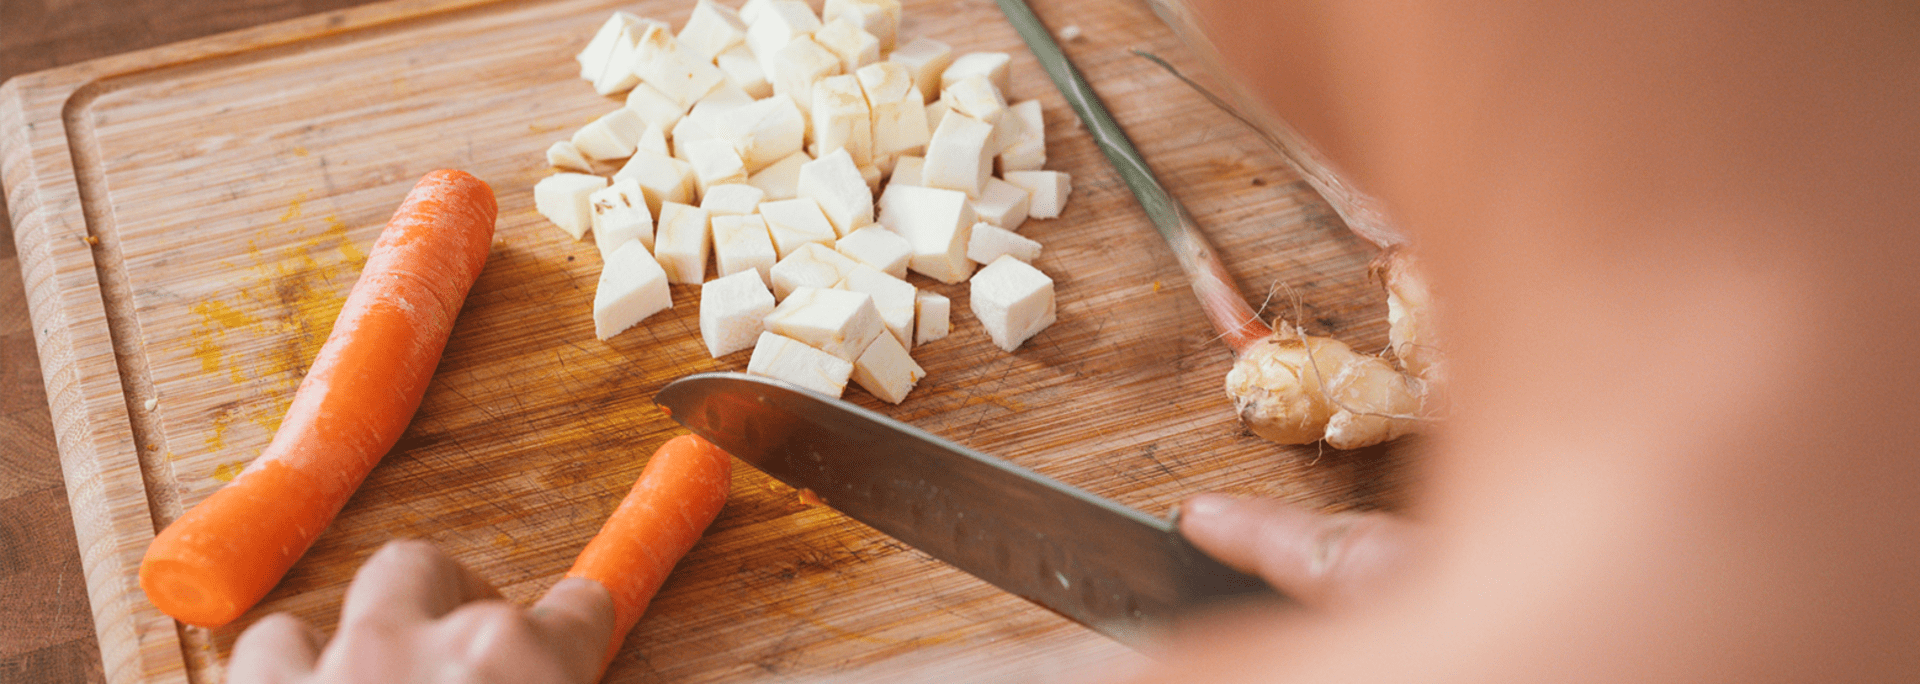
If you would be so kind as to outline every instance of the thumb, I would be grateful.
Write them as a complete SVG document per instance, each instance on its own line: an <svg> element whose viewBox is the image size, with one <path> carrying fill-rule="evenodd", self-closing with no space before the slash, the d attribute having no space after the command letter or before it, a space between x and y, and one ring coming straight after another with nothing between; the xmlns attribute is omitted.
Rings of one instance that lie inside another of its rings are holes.
<svg viewBox="0 0 1920 684"><path fill-rule="evenodd" d="M1313 608L1339 608L1378 591L1406 564L1416 542L1417 529L1402 520L1383 513L1323 514L1280 501L1205 494L1192 497L1181 504L1179 530L1195 547L1234 569L1257 575L1282 593Z"/></svg>
<svg viewBox="0 0 1920 684"><path fill-rule="evenodd" d="M597 681L619 646L615 633L615 620L612 596L605 586L595 580L579 578L564 578L554 585L531 609L529 615L536 622L554 650L566 664L569 673L578 675L577 681Z"/></svg>

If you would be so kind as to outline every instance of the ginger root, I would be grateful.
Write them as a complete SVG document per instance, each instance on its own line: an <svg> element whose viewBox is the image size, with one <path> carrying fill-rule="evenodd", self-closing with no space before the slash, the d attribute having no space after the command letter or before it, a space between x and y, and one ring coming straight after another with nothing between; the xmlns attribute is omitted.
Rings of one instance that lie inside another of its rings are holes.
<svg viewBox="0 0 1920 684"><path fill-rule="evenodd" d="M1397 247L1386 250L1372 263L1371 272L1383 285L1387 295L1389 334L1391 349L1404 368L1428 388L1444 385L1445 367L1434 319L1434 303L1422 273L1415 260L1406 250Z"/></svg>
<svg viewBox="0 0 1920 684"><path fill-rule="evenodd" d="M1421 382L1408 376L1380 357L1357 354L1347 345L1331 338L1308 335L1282 325L1268 338L1245 349L1226 378L1226 391L1234 400L1242 421L1258 436L1283 444L1306 444L1323 439L1337 449L1351 449L1374 445L1409 433L1417 424L1422 402Z"/></svg>

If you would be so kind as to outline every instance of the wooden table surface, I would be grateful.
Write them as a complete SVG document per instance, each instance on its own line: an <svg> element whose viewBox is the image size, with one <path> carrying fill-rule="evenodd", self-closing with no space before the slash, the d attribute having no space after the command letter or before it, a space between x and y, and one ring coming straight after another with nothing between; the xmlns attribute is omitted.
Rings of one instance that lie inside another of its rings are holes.
<svg viewBox="0 0 1920 684"><path fill-rule="evenodd" d="M104 682L71 516L54 440L52 420L30 326L20 267L4 202L0 198L0 608L9 615L0 621L0 682ZM371 0L77 0L0 0L0 82L16 75L309 14L363 4Z"/></svg>

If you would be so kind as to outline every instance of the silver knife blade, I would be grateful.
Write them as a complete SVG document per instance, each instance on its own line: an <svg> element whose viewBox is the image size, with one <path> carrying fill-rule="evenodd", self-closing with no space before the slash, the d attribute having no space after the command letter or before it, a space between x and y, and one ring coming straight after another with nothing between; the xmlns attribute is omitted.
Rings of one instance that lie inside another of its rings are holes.
<svg viewBox="0 0 1920 684"><path fill-rule="evenodd" d="M829 506L942 561L1124 643L1134 645L1189 611L1226 599L1276 596L1261 580L1230 569L1194 549L1170 523L951 442L883 415L782 382L738 373L711 373L688 376L665 386L654 399L675 420L745 462L794 487L812 491Z"/></svg>

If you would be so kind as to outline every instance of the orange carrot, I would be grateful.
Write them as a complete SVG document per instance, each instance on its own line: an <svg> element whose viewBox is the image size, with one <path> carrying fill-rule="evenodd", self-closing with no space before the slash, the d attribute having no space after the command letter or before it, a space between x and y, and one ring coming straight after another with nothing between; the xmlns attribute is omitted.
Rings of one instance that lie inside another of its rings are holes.
<svg viewBox="0 0 1920 684"><path fill-rule="evenodd" d="M167 614L191 625L216 627L233 620L259 601L310 546L372 469L399 438L418 407L468 291L487 258L498 210L491 187L465 172L444 170L430 173L413 188L379 236L326 341L300 385L270 445L232 481L163 530L150 545L140 569L141 586L154 605Z"/></svg>
<svg viewBox="0 0 1920 684"><path fill-rule="evenodd" d="M615 600L615 628L607 656L609 661L679 559L687 553L720 511L728 496L731 468L730 455L711 443L695 435L684 435L667 441L657 450L626 497L579 556L566 576L593 579L607 588Z"/></svg>

